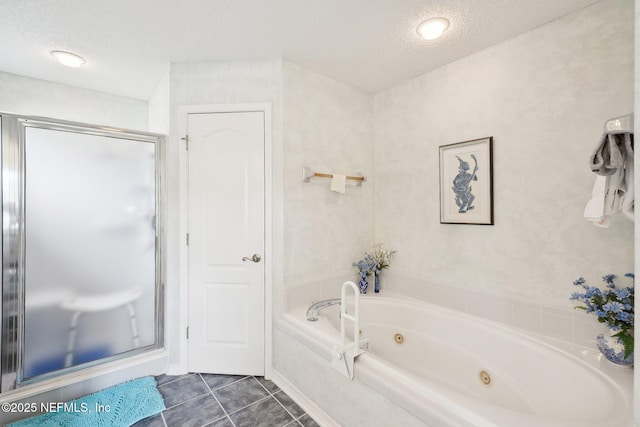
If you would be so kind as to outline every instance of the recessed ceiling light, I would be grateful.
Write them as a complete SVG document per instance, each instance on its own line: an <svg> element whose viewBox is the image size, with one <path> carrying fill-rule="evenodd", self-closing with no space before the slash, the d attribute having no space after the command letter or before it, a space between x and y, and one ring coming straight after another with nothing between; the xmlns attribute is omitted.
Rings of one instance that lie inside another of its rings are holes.
<svg viewBox="0 0 640 427"><path fill-rule="evenodd" d="M76 68L81 66L86 63L85 59L75 54L69 52L63 51L59 51L51 51L51 55L59 61L63 65Z"/></svg>
<svg viewBox="0 0 640 427"><path fill-rule="evenodd" d="M428 40L433 40L439 38L449 26L449 21L445 18L440 17L436 18L432 18L420 24L417 28L417 33L425 39Z"/></svg>

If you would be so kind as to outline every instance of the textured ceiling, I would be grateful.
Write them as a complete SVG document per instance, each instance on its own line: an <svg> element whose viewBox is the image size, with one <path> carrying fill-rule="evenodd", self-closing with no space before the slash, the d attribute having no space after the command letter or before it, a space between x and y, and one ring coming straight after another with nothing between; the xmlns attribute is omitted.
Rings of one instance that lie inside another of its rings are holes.
<svg viewBox="0 0 640 427"><path fill-rule="evenodd" d="M53 81L140 99L149 99L170 62L228 61L282 58L372 92L381 90L531 29L599 0L110 0L1 0L0 5L0 71ZM428 43L417 36L415 28L421 21L433 16L445 16L452 22L442 39ZM86 58L88 64L80 69L69 69L58 64L49 57L50 50L70 50Z"/></svg>

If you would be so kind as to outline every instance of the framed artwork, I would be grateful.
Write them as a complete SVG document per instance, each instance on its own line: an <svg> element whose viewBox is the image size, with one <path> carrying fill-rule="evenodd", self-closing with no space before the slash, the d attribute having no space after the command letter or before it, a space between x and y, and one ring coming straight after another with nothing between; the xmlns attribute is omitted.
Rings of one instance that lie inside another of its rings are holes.
<svg viewBox="0 0 640 427"><path fill-rule="evenodd" d="M493 192L492 153L493 137L487 137L479 139L446 145L439 147L440 173L440 223L447 224L468 224L493 225Z"/></svg>

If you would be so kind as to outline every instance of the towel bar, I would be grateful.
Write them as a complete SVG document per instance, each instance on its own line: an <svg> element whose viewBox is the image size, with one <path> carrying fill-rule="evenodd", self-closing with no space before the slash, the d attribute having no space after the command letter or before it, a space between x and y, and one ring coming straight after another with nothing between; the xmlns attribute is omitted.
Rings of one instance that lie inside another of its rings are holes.
<svg viewBox="0 0 640 427"><path fill-rule="evenodd" d="M333 174L323 173L319 173L312 171L310 167L303 167L303 182L310 183L311 177L333 178ZM357 181L357 185L361 186L363 182L367 180L365 176L359 174L356 176L346 176L347 180Z"/></svg>

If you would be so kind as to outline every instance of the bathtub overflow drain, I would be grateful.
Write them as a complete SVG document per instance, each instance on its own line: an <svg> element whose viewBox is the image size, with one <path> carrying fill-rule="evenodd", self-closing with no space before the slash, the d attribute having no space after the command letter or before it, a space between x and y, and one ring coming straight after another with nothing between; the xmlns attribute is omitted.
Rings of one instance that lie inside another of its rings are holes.
<svg viewBox="0 0 640 427"><path fill-rule="evenodd" d="M398 333L397 332L394 336L394 341L398 344L403 344L404 342L404 337L402 334Z"/></svg>
<svg viewBox="0 0 640 427"><path fill-rule="evenodd" d="M492 380L491 376L487 371L483 370L479 372L479 377L482 383L487 387L492 385Z"/></svg>

